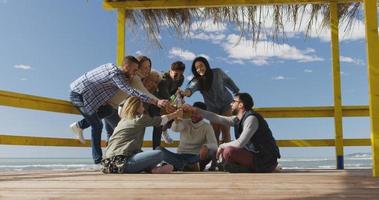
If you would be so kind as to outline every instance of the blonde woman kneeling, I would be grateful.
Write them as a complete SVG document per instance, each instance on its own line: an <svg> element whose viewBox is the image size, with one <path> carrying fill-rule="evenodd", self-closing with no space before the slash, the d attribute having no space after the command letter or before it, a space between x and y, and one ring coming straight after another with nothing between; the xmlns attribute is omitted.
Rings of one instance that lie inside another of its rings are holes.
<svg viewBox="0 0 379 200"><path fill-rule="evenodd" d="M142 148L146 126L160 126L177 117L182 117L183 113L182 109L170 114L161 116L151 117L147 114L144 114L144 110L143 103L137 97L130 97L125 103L122 109L121 115L121 119L114 131L113 135L110 138L108 145L106 149L105 158L102 162L104 173L136 173L146 171L154 173L169 173L173 170L173 166L169 164L163 165L159 165L163 160L163 152L159 150L154 150L143 152Z"/></svg>

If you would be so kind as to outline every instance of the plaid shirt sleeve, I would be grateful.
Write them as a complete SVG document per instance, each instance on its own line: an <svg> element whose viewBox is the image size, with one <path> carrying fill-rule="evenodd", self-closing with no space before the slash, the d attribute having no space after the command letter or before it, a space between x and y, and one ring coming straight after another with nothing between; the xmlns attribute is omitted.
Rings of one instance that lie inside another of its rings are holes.
<svg viewBox="0 0 379 200"><path fill-rule="evenodd" d="M146 95L130 86L125 80L126 80L126 77L124 75L120 74L115 74L112 79L117 86L118 87L123 91L127 93L128 95L137 97L141 99L142 101L147 103L154 104L154 100L149 97Z"/></svg>

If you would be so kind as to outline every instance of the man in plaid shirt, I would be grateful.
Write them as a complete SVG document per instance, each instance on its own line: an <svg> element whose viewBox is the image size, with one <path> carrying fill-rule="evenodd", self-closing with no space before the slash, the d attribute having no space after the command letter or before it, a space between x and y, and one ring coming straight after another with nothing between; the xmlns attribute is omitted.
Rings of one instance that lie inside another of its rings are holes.
<svg viewBox="0 0 379 200"><path fill-rule="evenodd" d="M102 124L101 119L111 115L113 112L112 106L108 105L107 102L119 89L123 91L131 96L135 96L140 98L144 102L156 105L162 107L168 104L168 100L154 100L137 90L131 87L128 82L131 79L135 76L138 68L138 60L132 56L126 56L123 61L122 65L120 68L111 63L102 65L86 73L70 84L70 89L71 87L70 99L73 105L79 109L79 110L91 127L91 136L92 154L95 164L100 163L102 159L101 140L101 136L103 124ZM118 123L114 121L109 121L110 124L115 127Z"/></svg>

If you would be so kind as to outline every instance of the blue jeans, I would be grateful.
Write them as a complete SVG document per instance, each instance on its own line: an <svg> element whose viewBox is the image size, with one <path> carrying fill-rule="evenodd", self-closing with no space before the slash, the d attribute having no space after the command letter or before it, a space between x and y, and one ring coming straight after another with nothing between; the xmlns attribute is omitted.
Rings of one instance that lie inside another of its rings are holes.
<svg viewBox="0 0 379 200"><path fill-rule="evenodd" d="M109 105L105 105L100 107L97 112L98 116L102 119L104 118L106 133L107 131L108 140L113 133L114 128L115 128L120 120L120 118L116 109L115 109ZM83 120L78 121L78 124L81 129L85 129L91 126L90 125L85 119L81 119Z"/></svg>
<svg viewBox="0 0 379 200"><path fill-rule="evenodd" d="M163 147L158 147L157 149L161 150L163 153L163 160L168 163L172 165L173 165L175 170L183 171L184 167L189 164L193 164L199 162L199 155L191 154L182 154L174 153L170 151Z"/></svg>
<svg viewBox="0 0 379 200"><path fill-rule="evenodd" d="M92 156L95 164L101 163L102 157L101 140L101 136L103 125L101 121L101 119L105 117L113 112L113 108L109 105L105 105L100 107L96 113L89 114L85 111L83 107L84 103L83 102L82 95L71 91L70 95L70 99L73 104L80 112L84 117L84 119L79 122L79 127L83 127L83 124L88 127L91 126L91 138Z"/></svg>
<svg viewBox="0 0 379 200"><path fill-rule="evenodd" d="M141 152L134 155L130 157L127 161L126 169L126 173L137 173L153 169L155 166L163 161L163 152L159 150L153 150L151 151Z"/></svg>

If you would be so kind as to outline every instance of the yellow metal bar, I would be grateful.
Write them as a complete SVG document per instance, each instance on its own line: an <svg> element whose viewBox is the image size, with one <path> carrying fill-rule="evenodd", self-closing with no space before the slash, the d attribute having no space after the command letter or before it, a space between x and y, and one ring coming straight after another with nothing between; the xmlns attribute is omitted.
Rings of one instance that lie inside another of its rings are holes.
<svg viewBox="0 0 379 200"><path fill-rule="evenodd" d="M373 0L365 0L364 6L365 14L365 19L367 58L368 69L369 91L369 97L371 133L371 139L373 167L373 176L379 177L379 55L378 57L379 49L378 31L377 8L377 1Z"/></svg>
<svg viewBox="0 0 379 200"><path fill-rule="evenodd" d="M104 1L103 5L104 9L120 9L120 8L129 10L134 9L171 9L192 8L215 7L245 6L266 5L271 5L294 4L326 4L333 1L333 0L233 0L190 0L192 1L184 0L130 0L125 1L117 2ZM361 2L364 0L334 0L335 2L342 3Z"/></svg>
<svg viewBox="0 0 379 200"><path fill-rule="evenodd" d="M86 140L86 144L81 144L77 139L61 138L42 137L26 136L3 135L2 135L0 135L0 145L12 145L33 146L47 146L68 147L91 147L90 140ZM162 146L167 147L177 147L179 143L178 141L174 141L173 143L168 145L163 143L162 142ZM152 147L152 141L145 141L144 143L144 147ZM102 147L105 147L105 141L101 142Z"/></svg>
<svg viewBox="0 0 379 200"><path fill-rule="evenodd" d="M62 100L50 98L36 96L23 94L19 93L11 92L0 90L0 105L7 106L30 109L45 111L65 113L74 114L79 114L79 112L75 107L74 108L70 102Z"/></svg>
<svg viewBox="0 0 379 200"><path fill-rule="evenodd" d="M4 135L0 135L0 144L7 145L16 145L37 146L54 146L75 147L89 147L90 145L90 140L86 140L86 144L82 144L76 139L60 138L42 137L22 136Z"/></svg>
<svg viewBox="0 0 379 200"><path fill-rule="evenodd" d="M78 140L74 139L62 138L40 137L26 136L1 135L0 135L0 145L10 145L33 146L41 146L74 147L90 147L90 140L86 140L86 144L81 144ZM331 147L335 145L335 140L331 139L306 139L302 140L278 140L277 142L280 147ZM371 142L370 139L344 139L343 142L345 146L370 146ZM180 141L173 141L175 142L169 145L162 143L162 145L166 147L177 147ZM152 147L152 141L145 141L143 144L144 147ZM102 141L102 146L105 147L105 141Z"/></svg>
<svg viewBox="0 0 379 200"><path fill-rule="evenodd" d="M344 169L343 158L344 153L343 152L343 137L342 114L342 103L340 69L339 38L338 33L339 35L339 23L337 3L330 3L330 15L331 37L331 50L332 54L333 82L334 107L334 114L335 136L336 164L336 169Z"/></svg>
<svg viewBox="0 0 379 200"><path fill-rule="evenodd" d="M119 66L121 66L123 59L125 55L125 21L126 23L125 15L126 17L125 12L127 12L123 9L118 9L117 12L117 48L116 53L117 51L116 60L116 64Z"/></svg>
<svg viewBox="0 0 379 200"><path fill-rule="evenodd" d="M74 114L79 114L78 110L74 107L73 107L69 101L30 95L0 90L0 105L21 108L55 112ZM334 110L332 106L322 106L318 107L283 107L261 108L257 108L255 109L265 117L270 118L299 118L322 117L334 117ZM368 106L342 106L342 113L344 117L360 117L369 116Z"/></svg>
<svg viewBox="0 0 379 200"><path fill-rule="evenodd" d="M261 108L256 108L255 110L267 118L301 118L324 117L334 117L334 107L330 106L321 106L319 107L283 107ZM367 106L342 106L342 112L343 116L348 117L361 117L368 116L369 112Z"/></svg>

